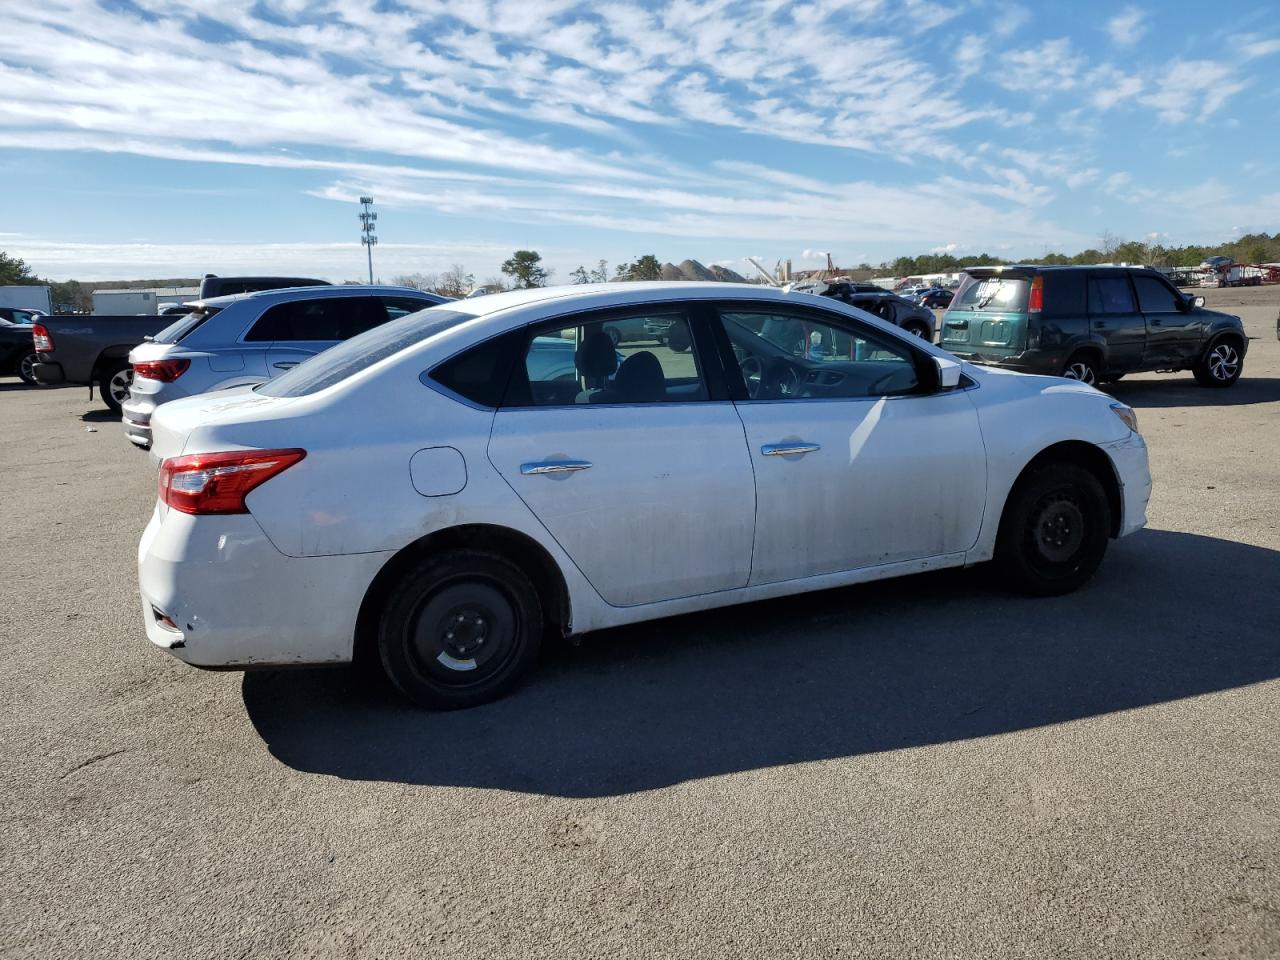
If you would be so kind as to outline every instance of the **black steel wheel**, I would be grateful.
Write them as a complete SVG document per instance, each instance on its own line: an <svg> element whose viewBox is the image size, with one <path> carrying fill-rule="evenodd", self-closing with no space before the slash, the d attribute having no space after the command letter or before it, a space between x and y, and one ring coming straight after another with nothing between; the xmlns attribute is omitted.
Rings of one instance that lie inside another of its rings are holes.
<svg viewBox="0 0 1280 960"><path fill-rule="evenodd" d="M1095 475L1080 465L1063 462L1051 462L1038 466L1018 480L1007 501L996 543L996 559L1011 587L1021 592L1042 597L1075 591L1093 576L1105 555L1111 528L1111 509L1106 493Z"/></svg>
<svg viewBox="0 0 1280 960"><path fill-rule="evenodd" d="M536 660L542 633L541 605L534 586L518 567L498 555L480 551L457 550L434 556L411 568L389 595L379 624L378 641L383 666L394 687L418 705L433 709L455 709L478 705L501 697L519 683Z"/></svg>

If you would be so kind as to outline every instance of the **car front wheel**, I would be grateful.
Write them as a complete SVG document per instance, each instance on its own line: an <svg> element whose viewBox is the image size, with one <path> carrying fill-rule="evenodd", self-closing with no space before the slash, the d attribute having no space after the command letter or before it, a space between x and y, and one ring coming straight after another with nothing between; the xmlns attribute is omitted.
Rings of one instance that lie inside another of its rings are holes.
<svg viewBox="0 0 1280 960"><path fill-rule="evenodd" d="M1009 585L1017 591L1034 596L1052 596L1075 591L1093 576L1105 555L1111 527L1111 509L1105 492L1095 475L1075 463L1053 462L1038 466L1019 479L1007 501L997 538L996 559Z"/></svg>
<svg viewBox="0 0 1280 960"><path fill-rule="evenodd" d="M378 644L384 670L395 687L417 705L432 709L459 709L498 699L516 686L536 661L543 628L541 606L534 586L520 569L502 557L483 551L455 550L426 559L410 569L389 595L378 628Z"/></svg>
<svg viewBox="0 0 1280 960"><path fill-rule="evenodd" d="M1227 387L1233 385L1241 375L1243 367L1243 360L1236 345L1228 340L1221 340L1211 346L1192 369L1198 384L1209 387Z"/></svg>

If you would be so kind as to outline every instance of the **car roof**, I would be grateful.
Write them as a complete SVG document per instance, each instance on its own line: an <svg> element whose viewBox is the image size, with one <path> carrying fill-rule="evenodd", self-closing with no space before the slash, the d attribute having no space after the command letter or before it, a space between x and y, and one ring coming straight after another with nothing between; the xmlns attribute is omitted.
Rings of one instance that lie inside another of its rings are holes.
<svg viewBox="0 0 1280 960"><path fill-rule="evenodd" d="M224 308L235 302L251 299L255 300L304 298L309 299L332 297L368 295L406 295L436 298L440 295L410 287L387 285L348 284L344 285L332 285L276 288L268 290L245 292L189 301L191 303Z"/></svg>

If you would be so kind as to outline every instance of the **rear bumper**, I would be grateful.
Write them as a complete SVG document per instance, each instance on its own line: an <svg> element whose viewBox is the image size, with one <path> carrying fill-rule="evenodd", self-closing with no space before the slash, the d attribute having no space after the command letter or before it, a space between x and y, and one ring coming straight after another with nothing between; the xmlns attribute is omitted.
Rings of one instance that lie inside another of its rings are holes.
<svg viewBox="0 0 1280 960"><path fill-rule="evenodd" d="M278 552L251 515L195 517L157 507L142 537L138 557L142 609L148 640L184 662L201 667L244 668L248 666L344 662L351 660L357 613L368 587L390 552L293 559Z"/></svg>
<svg viewBox="0 0 1280 960"><path fill-rule="evenodd" d="M60 385L66 382L66 377L62 365L56 362L46 361L33 364L33 373L38 383L49 385Z"/></svg>
<svg viewBox="0 0 1280 960"><path fill-rule="evenodd" d="M156 405L147 396L131 396L122 405L122 416L126 437L135 444L144 447L149 447L152 439L150 421Z"/></svg>

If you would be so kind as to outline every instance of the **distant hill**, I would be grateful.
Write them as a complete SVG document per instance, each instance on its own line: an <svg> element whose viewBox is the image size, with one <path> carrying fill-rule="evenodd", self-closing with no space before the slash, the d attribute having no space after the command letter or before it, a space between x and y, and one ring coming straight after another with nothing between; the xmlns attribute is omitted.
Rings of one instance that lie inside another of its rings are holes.
<svg viewBox="0 0 1280 960"><path fill-rule="evenodd" d="M717 265L708 267L695 260L687 259L678 264L664 263L661 268L661 279L669 281L747 282L743 276L728 268Z"/></svg>

